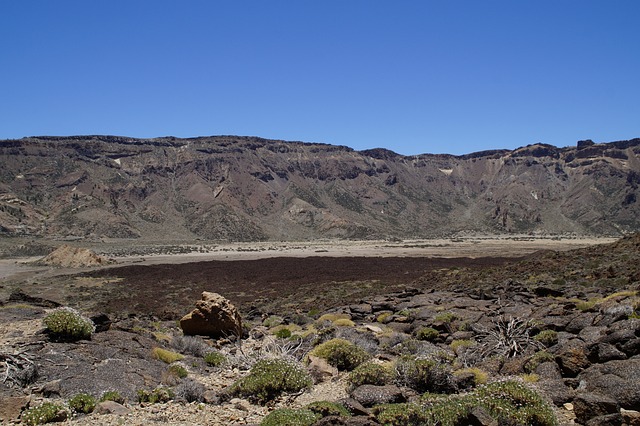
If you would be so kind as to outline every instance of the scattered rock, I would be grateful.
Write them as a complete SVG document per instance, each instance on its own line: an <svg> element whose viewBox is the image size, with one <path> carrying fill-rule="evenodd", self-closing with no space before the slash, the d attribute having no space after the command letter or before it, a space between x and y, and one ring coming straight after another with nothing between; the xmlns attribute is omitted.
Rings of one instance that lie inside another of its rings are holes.
<svg viewBox="0 0 640 426"><path fill-rule="evenodd" d="M602 363L613 360L623 360L628 358L625 353L619 350L614 346L608 343L599 343L594 346L591 350L589 356L590 361L596 363Z"/></svg>
<svg viewBox="0 0 640 426"><path fill-rule="evenodd" d="M97 333L107 331L111 326L112 322L110 318L106 314L102 313L96 313L89 317L92 321L95 327L95 332Z"/></svg>
<svg viewBox="0 0 640 426"><path fill-rule="evenodd" d="M106 414L125 415L130 414L131 410L123 405L118 403L114 401L103 401L96 405L95 412L102 415Z"/></svg>
<svg viewBox="0 0 640 426"><path fill-rule="evenodd" d="M353 390L350 396L365 407L371 407L375 405L391 403L404 402L405 398L401 390L397 386L393 385L375 386L377 385L362 385Z"/></svg>
<svg viewBox="0 0 640 426"><path fill-rule="evenodd" d="M468 420L469 424L480 426L498 426L499 424L486 410L481 407L477 406L472 409L467 420Z"/></svg>
<svg viewBox="0 0 640 426"><path fill-rule="evenodd" d="M620 413L622 416L624 423L625 423L629 426L640 426L640 412L635 410L627 410L623 408L621 408Z"/></svg>
<svg viewBox="0 0 640 426"><path fill-rule="evenodd" d="M308 370L312 377L316 383L322 382L330 378L334 377L338 375L338 370L336 367L332 366L323 358L318 357L313 355L308 356L309 361Z"/></svg>
<svg viewBox="0 0 640 426"><path fill-rule="evenodd" d="M180 326L186 335L200 335L214 337L223 337L231 335L242 336L242 324L240 315L236 307L224 297L216 293L207 292L203 292L201 300L196 303L196 308L180 320Z"/></svg>
<svg viewBox="0 0 640 426"><path fill-rule="evenodd" d="M28 408L31 399L27 396L11 397L0 397L0 420L3 424L11 422L17 420L25 409Z"/></svg>
<svg viewBox="0 0 640 426"><path fill-rule="evenodd" d="M573 339L561 345L556 355L558 363L564 375L571 377L576 377L579 373L590 365L587 355L587 351L586 344L582 341L577 339Z"/></svg>
<svg viewBox="0 0 640 426"><path fill-rule="evenodd" d="M590 419L586 421L585 426L622 426L622 417L620 413L614 413L606 415L598 416Z"/></svg>
<svg viewBox="0 0 640 426"><path fill-rule="evenodd" d="M573 400L574 411L577 421L584 424L589 420L601 416L611 414L618 414L619 408L620 408L618 404L613 398L596 393L581 393Z"/></svg>
<svg viewBox="0 0 640 426"><path fill-rule="evenodd" d="M633 359L609 361L603 364L597 364L589 368L580 374L579 378L586 384L586 390L590 392L596 392L610 397L617 401L622 408L634 410L640 410L640 359L634 358Z"/></svg>

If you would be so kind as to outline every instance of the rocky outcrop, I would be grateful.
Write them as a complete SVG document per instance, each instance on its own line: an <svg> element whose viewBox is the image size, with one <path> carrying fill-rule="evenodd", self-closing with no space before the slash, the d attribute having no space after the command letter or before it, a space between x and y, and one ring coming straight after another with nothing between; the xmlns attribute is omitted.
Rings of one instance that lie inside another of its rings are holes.
<svg viewBox="0 0 640 426"><path fill-rule="evenodd" d="M198 335L216 337L222 337L231 335L242 336L242 323L240 314L234 305L222 296L216 293L207 292L203 292L201 301L196 302L196 308L180 320L180 325L185 335Z"/></svg>
<svg viewBox="0 0 640 426"><path fill-rule="evenodd" d="M109 263L109 261L88 249L74 247L64 244L37 262L38 263L43 265L59 267L75 268L95 266L105 265Z"/></svg>

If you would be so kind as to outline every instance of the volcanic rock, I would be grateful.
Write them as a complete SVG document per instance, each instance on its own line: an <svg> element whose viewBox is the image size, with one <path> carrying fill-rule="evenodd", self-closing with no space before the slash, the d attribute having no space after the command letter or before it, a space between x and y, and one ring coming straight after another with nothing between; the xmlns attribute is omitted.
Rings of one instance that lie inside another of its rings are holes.
<svg viewBox="0 0 640 426"><path fill-rule="evenodd" d="M200 301L196 302L196 308L180 320L180 325L185 335L198 335L214 337L223 337L231 335L242 336L242 324L241 317L236 307L228 300L219 294L204 291Z"/></svg>

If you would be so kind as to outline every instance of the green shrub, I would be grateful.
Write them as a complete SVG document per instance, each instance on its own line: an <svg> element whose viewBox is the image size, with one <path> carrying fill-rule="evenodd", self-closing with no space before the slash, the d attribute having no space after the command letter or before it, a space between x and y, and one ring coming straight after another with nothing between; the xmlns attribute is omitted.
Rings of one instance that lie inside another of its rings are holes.
<svg viewBox="0 0 640 426"><path fill-rule="evenodd" d="M185 367L175 364L177 365L171 365L169 368L169 372L180 379L185 378L188 376L188 371Z"/></svg>
<svg viewBox="0 0 640 426"><path fill-rule="evenodd" d="M349 374L348 379L349 382L354 388L365 384L378 385L385 385L390 383L394 380L394 375L389 367L372 362L365 362L357 367Z"/></svg>
<svg viewBox="0 0 640 426"><path fill-rule="evenodd" d="M467 339L463 339L459 340L453 340L450 344L451 349L457 354L455 355L460 355L464 352L463 351L475 345L475 342Z"/></svg>
<svg viewBox="0 0 640 426"><path fill-rule="evenodd" d="M548 347L555 345L558 341L558 333L553 330L544 330L534 336L534 340L539 342L545 346Z"/></svg>
<svg viewBox="0 0 640 426"><path fill-rule="evenodd" d="M377 316L376 321L380 323L384 323L388 321L391 317L393 315L392 312L383 312Z"/></svg>
<svg viewBox="0 0 640 426"><path fill-rule="evenodd" d="M96 405L96 401L94 397L88 394L81 393L74 396L68 401L68 405L71 410L76 413L82 413L86 414L90 413L94 410Z"/></svg>
<svg viewBox="0 0 640 426"><path fill-rule="evenodd" d="M545 351L539 351L534 354L524 365L524 370L529 373L534 372L539 365L545 362L550 362L555 361L555 357L551 354Z"/></svg>
<svg viewBox="0 0 640 426"><path fill-rule="evenodd" d="M395 363L396 381L400 384L411 388L419 392L427 392L450 393L456 390L452 374L449 365L432 359L420 359L410 355L406 355L398 358Z"/></svg>
<svg viewBox="0 0 640 426"><path fill-rule="evenodd" d="M292 333L291 332L288 328L280 328L275 332L275 336L279 338L285 339L291 337Z"/></svg>
<svg viewBox="0 0 640 426"><path fill-rule="evenodd" d="M168 364L184 359L184 356L178 353L157 347L152 349L152 356L156 359L160 360Z"/></svg>
<svg viewBox="0 0 640 426"><path fill-rule="evenodd" d="M152 404L159 403L164 403L172 400L175 396L173 392L170 388L160 386L151 391L143 390L137 390L138 400L139 403L148 403Z"/></svg>
<svg viewBox="0 0 640 426"><path fill-rule="evenodd" d="M439 333L436 329L429 327L422 327L416 331L415 334L416 339L423 341L433 341L439 337Z"/></svg>
<svg viewBox="0 0 640 426"><path fill-rule="evenodd" d="M306 370L302 366L295 362L284 359L264 359L257 362L251 369L249 374L235 382L230 388L230 394L248 398L263 403L269 401L286 392L297 392L309 387L313 384L311 378Z"/></svg>
<svg viewBox="0 0 640 426"><path fill-rule="evenodd" d="M458 317L455 313L451 312L443 312L438 314L434 317L434 321L444 323L450 323L457 319L458 319Z"/></svg>
<svg viewBox="0 0 640 426"><path fill-rule="evenodd" d="M342 318L335 320L333 323L333 325L340 327L351 327L355 326L355 324L352 320L344 318Z"/></svg>
<svg viewBox="0 0 640 426"><path fill-rule="evenodd" d="M323 314L319 319L318 317L317 322L323 322L328 321L332 323L333 323L338 320L345 319L350 320L351 318L352 317L348 314L342 313L326 313L328 314Z"/></svg>
<svg viewBox="0 0 640 426"><path fill-rule="evenodd" d="M495 382L479 388L477 392L478 399L491 414L503 423L546 426L556 426L558 423L553 410L549 404L538 394L533 390L521 383L516 381L505 381L501 382Z"/></svg>
<svg viewBox="0 0 640 426"><path fill-rule="evenodd" d="M351 413L342 405L334 402L324 401L317 401L308 404L305 408L323 417L331 416L350 417Z"/></svg>
<svg viewBox="0 0 640 426"><path fill-rule="evenodd" d="M385 404L373 408L374 415L380 424L395 426L411 426L415 425L438 426L455 426L467 424L470 413L476 407L482 407L494 419L496 424L517 425L556 426L558 422L550 405L541 398L538 394L521 383L512 381L494 383L480 387L472 393L443 396L426 395L423 399L423 405L411 403L399 404Z"/></svg>
<svg viewBox="0 0 640 426"><path fill-rule="evenodd" d="M100 402L108 401L112 401L120 404L124 404L125 400L123 396L117 391L107 391L102 394L102 395L100 399Z"/></svg>
<svg viewBox="0 0 640 426"><path fill-rule="evenodd" d="M57 341L75 341L83 339L90 339L95 329L93 322L89 319L83 316L77 311L71 308L64 307L56 309L45 317L43 321L47 331L52 340Z"/></svg>
<svg viewBox="0 0 640 426"><path fill-rule="evenodd" d="M68 416L66 410L61 406L50 402L46 402L38 406L30 408L23 413L21 419L24 424L29 425L38 425L53 422L64 421Z"/></svg>
<svg viewBox="0 0 640 426"><path fill-rule="evenodd" d="M402 403L398 404L385 404L374 407L373 412L377 421L381 424L388 426L408 426L429 424L425 422L426 418L425 411L419 405L411 403Z"/></svg>
<svg viewBox="0 0 640 426"><path fill-rule="evenodd" d="M341 370L345 370L350 371L370 358L370 355L363 349L344 339L335 338L321 344L316 347L311 351L311 355L326 359L329 364Z"/></svg>
<svg viewBox="0 0 640 426"><path fill-rule="evenodd" d="M260 424L262 426L309 426L315 423L321 416L307 409L295 409L281 408L273 411L264 418Z"/></svg>
<svg viewBox="0 0 640 426"><path fill-rule="evenodd" d="M221 353L216 351L213 351L206 354L205 355L203 359L209 365L215 367L217 367L221 365L226 361L226 357Z"/></svg>
<svg viewBox="0 0 640 426"><path fill-rule="evenodd" d="M453 372L454 376L458 376L469 373L473 374L474 378L474 385L476 386L486 384L488 380L488 373L476 367L471 368L464 368Z"/></svg>
<svg viewBox="0 0 640 426"><path fill-rule="evenodd" d="M279 325L283 323L284 319L282 317L275 315L273 315L268 317L263 321L263 325L266 327L271 328Z"/></svg>

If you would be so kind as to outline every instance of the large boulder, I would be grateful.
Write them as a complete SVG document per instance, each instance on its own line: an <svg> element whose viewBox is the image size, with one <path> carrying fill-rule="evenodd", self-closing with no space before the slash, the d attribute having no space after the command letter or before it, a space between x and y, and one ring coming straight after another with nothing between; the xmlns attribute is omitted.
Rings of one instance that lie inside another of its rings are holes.
<svg viewBox="0 0 640 426"><path fill-rule="evenodd" d="M635 359L609 361L603 364L597 364L583 371L578 377L588 392L594 392L611 397L623 408L630 410L640 410L640 359L634 358Z"/></svg>
<svg viewBox="0 0 640 426"><path fill-rule="evenodd" d="M180 320L180 325L185 335L200 335L214 337L223 337L231 335L242 336L242 326L241 317L236 307L228 300L219 294L210 292L203 292L200 301L196 302L196 308Z"/></svg>

